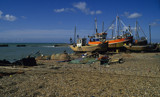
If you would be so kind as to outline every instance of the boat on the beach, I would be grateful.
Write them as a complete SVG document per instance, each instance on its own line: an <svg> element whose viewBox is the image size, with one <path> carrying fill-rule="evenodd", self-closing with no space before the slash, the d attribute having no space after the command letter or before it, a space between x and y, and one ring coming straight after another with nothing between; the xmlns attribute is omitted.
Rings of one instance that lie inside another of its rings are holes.
<svg viewBox="0 0 160 97"><path fill-rule="evenodd" d="M155 45L124 45L124 46L127 50L134 51L153 51L157 50L157 46Z"/></svg>
<svg viewBox="0 0 160 97"><path fill-rule="evenodd" d="M139 21L136 21L135 28L135 33L134 40L132 44L137 45L143 45L143 46L148 44L147 37L145 33L140 26L138 22ZM143 32L144 33L139 33L139 32ZM139 35L142 34L144 35ZM140 38L140 36L141 36L141 37Z"/></svg>
<svg viewBox="0 0 160 97"><path fill-rule="evenodd" d="M86 38L80 38L78 39L76 44L70 45L70 48L75 52L102 52L107 51L108 45L108 41L107 43L103 43L96 45L90 45L86 44Z"/></svg>
<svg viewBox="0 0 160 97"><path fill-rule="evenodd" d="M108 43L108 47L109 49L113 48L111 49L118 48L124 47L122 46L126 43L130 43L131 42L133 37L131 36L129 37L123 38L125 37L121 38L113 39L109 40L105 40L104 44L105 43L109 42ZM91 40L87 43L90 45L96 45L101 44L103 40L100 39L101 37L100 35L99 39L90 39ZM102 33L98 33L95 35L100 34Z"/></svg>
<svg viewBox="0 0 160 97"><path fill-rule="evenodd" d="M115 33L116 35L114 38L114 30L115 28L112 27L112 38L110 39L108 39L106 38L107 34L106 32L111 28L111 26L105 31L102 31L102 33L98 33L97 29L97 25L96 28L96 32L95 36L89 37L91 38L89 42L87 43L90 45L97 45L102 43L103 41L104 43L108 42L108 49L111 49L122 48L125 43L127 43L127 44L131 42L132 42L133 37L131 32L130 27L126 27L124 23L122 22L118 16L116 18L112 23L111 25L114 25L115 20L116 20L116 28ZM117 24L120 24L124 26L124 28L121 28L120 25ZM119 33L121 30L122 34L120 35ZM97 23L96 21L95 19L95 23ZM125 27L125 32L124 30ZM120 23L117 23L118 22Z"/></svg>
<svg viewBox="0 0 160 97"><path fill-rule="evenodd" d="M158 49L158 45L156 44L151 44L151 40L150 38L150 42L148 45L147 37L144 32L136 20L135 34L134 41L133 42L128 44L127 46L125 43L124 47L128 50L133 51L157 51ZM138 32L143 32L143 35L145 35L140 37L140 33Z"/></svg>
<svg viewBox="0 0 160 97"><path fill-rule="evenodd" d="M102 52L107 51L108 47L108 42L102 42L99 44L95 45L91 45L87 44L87 38L79 38L79 36L77 37L78 39L77 38L77 43L75 42L76 40L76 28L75 26L74 39L74 43L72 43L72 37L70 40L70 44L71 42L70 48L75 52Z"/></svg>

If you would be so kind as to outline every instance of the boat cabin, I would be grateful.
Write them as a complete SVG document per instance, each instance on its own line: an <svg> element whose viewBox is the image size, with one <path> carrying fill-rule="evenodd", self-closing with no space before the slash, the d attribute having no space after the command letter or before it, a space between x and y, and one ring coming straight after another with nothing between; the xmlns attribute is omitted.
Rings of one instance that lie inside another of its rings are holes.
<svg viewBox="0 0 160 97"><path fill-rule="evenodd" d="M77 47L85 46L86 44L86 40L88 39L84 38L81 38L77 39Z"/></svg>
<svg viewBox="0 0 160 97"><path fill-rule="evenodd" d="M107 33L101 32L103 33L96 33L95 36L96 39L106 39Z"/></svg>
<svg viewBox="0 0 160 97"><path fill-rule="evenodd" d="M103 33L96 33L94 37L90 37L90 42L92 42L101 41L101 42L106 40L107 33L101 32Z"/></svg>

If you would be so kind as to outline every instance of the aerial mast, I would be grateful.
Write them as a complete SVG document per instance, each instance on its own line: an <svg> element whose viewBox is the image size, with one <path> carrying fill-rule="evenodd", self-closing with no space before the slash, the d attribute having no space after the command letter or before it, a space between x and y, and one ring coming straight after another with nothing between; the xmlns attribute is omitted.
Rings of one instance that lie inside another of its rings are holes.
<svg viewBox="0 0 160 97"><path fill-rule="evenodd" d="M114 30L114 26L112 26L112 40L113 38Z"/></svg>
<svg viewBox="0 0 160 97"><path fill-rule="evenodd" d="M131 31L131 26L129 24L129 30L130 36L132 32Z"/></svg>
<svg viewBox="0 0 160 97"><path fill-rule="evenodd" d="M151 43L151 24L149 24L149 31L150 41L150 45Z"/></svg>
<svg viewBox="0 0 160 97"><path fill-rule="evenodd" d="M102 32L104 32L104 22L103 20L102 27Z"/></svg>
<svg viewBox="0 0 160 97"><path fill-rule="evenodd" d="M98 33L97 26L97 19L95 17L95 23L96 29L96 33Z"/></svg>
<svg viewBox="0 0 160 97"><path fill-rule="evenodd" d="M76 25L75 27L74 38L74 43L75 45L76 37Z"/></svg>
<svg viewBox="0 0 160 97"><path fill-rule="evenodd" d="M119 33L119 28L118 24L119 16L117 14L116 19L116 31L115 29L116 33L116 39L118 37Z"/></svg>
<svg viewBox="0 0 160 97"><path fill-rule="evenodd" d="M118 22L117 27L118 25L118 31L117 32L119 37L119 29L120 25L119 16L116 18L118 18Z"/></svg>
<svg viewBox="0 0 160 97"><path fill-rule="evenodd" d="M136 26L135 30L136 34L135 32L136 35L135 35L137 39L139 38L138 29L137 28L138 22L136 20Z"/></svg>

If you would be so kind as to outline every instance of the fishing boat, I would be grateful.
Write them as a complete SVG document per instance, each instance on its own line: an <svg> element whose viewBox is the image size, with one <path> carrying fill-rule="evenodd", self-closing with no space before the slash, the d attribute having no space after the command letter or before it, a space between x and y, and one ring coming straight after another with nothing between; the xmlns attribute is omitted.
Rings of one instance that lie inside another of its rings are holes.
<svg viewBox="0 0 160 97"><path fill-rule="evenodd" d="M122 46L126 43L130 43L133 37L131 36L132 37L121 38L117 39L105 40L105 43L108 42L108 48L119 48L124 47ZM101 44L103 40L101 42L101 39L89 39L91 40L87 43L90 45L96 45ZM100 32L99 34L101 34Z"/></svg>
<svg viewBox="0 0 160 97"><path fill-rule="evenodd" d="M153 49L154 47L151 45L124 45L124 46L127 50L134 51L148 51Z"/></svg>
<svg viewBox="0 0 160 97"><path fill-rule="evenodd" d="M105 43L108 42L108 49L111 49L122 48L125 43L127 43L127 44L131 42L132 42L133 37L130 29L130 25L128 28L122 21L123 20L119 20L121 19L117 16L115 20L113 20L112 24L111 24L107 30L105 31L102 30L102 33L98 33L97 28L97 20L95 19L96 28L96 32L95 36L89 37L91 38L89 42L87 43L90 45L97 45L103 42ZM106 38L107 34L106 32L108 32L109 29L112 29L112 35L111 39L108 39ZM116 30L113 26L115 21L116 21ZM116 36L114 38L114 29L115 31ZM122 34L120 35L119 31L120 32L121 30ZM122 29L122 25L124 26ZM106 41L103 41L104 40Z"/></svg>
<svg viewBox="0 0 160 97"><path fill-rule="evenodd" d="M142 51L158 51L159 49L157 44L148 44L146 45L124 45L124 46L127 50L128 51L139 51L137 52Z"/></svg>
<svg viewBox="0 0 160 97"><path fill-rule="evenodd" d="M77 37L78 39L77 38L77 43L75 42L76 38L76 26L75 28L74 39L74 43L70 45L70 48L75 52L102 52L107 51L108 47L108 42L102 42L97 45L91 45L87 44L87 38L81 38Z"/></svg>
<svg viewBox="0 0 160 97"><path fill-rule="evenodd" d="M142 29L139 24L137 20L136 22L135 33L134 41L133 42L128 44L128 45L125 44L124 46L127 50L132 51L156 51L158 49L158 45L156 44L151 44L151 35L150 38L150 44L148 44L147 38L143 30ZM138 32L143 32L142 34L145 36L140 37L140 33ZM151 34L150 30L151 31L149 26L149 31Z"/></svg>
<svg viewBox="0 0 160 97"><path fill-rule="evenodd" d="M77 40L77 44L70 45L70 48L75 52L102 52L107 51L108 45L108 43L103 43L96 45L90 45L86 44L86 38L80 38Z"/></svg>

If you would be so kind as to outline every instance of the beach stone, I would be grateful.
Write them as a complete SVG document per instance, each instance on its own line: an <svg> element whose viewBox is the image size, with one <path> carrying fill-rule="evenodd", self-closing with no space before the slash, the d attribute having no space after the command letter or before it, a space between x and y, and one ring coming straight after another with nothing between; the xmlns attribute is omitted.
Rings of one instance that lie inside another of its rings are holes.
<svg viewBox="0 0 160 97"><path fill-rule="evenodd" d="M38 60L41 60L42 58L42 56L39 56L34 59Z"/></svg>
<svg viewBox="0 0 160 97"><path fill-rule="evenodd" d="M54 60L55 58L55 54L52 54L51 56L51 60Z"/></svg>
<svg viewBox="0 0 160 97"><path fill-rule="evenodd" d="M70 60L70 56L66 53L60 55L60 60Z"/></svg>
<svg viewBox="0 0 160 97"><path fill-rule="evenodd" d="M50 58L50 56L39 56L34 59L38 60L49 60Z"/></svg>
<svg viewBox="0 0 160 97"><path fill-rule="evenodd" d="M59 59L60 58L60 54L56 54L54 57L54 59Z"/></svg>
<svg viewBox="0 0 160 97"><path fill-rule="evenodd" d="M51 57L52 56L44 56L44 59L49 60Z"/></svg>

